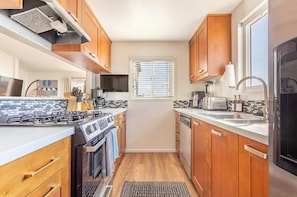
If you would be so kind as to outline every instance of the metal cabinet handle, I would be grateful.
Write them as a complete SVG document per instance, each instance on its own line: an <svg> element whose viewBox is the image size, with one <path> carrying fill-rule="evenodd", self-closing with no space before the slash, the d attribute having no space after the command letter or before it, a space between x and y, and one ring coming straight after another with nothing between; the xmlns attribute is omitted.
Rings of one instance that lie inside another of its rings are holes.
<svg viewBox="0 0 297 197"><path fill-rule="evenodd" d="M54 183L51 187L50 191L45 195L43 196L45 197L49 197L55 192L56 192L57 189L60 189L61 185L58 183Z"/></svg>
<svg viewBox="0 0 297 197"><path fill-rule="evenodd" d="M204 72L204 69L202 69L197 72L202 73Z"/></svg>
<svg viewBox="0 0 297 197"><path fill-rule="evenodd" d="M47 168L52 165L60 159L59 157L55 158L54 158L50 160L47 164L38 169L37 170L25 173L24 177L27 178L28 178L32 177L36 175Z"/></svg>
<svg viewBox="0 0 297 197"><path fill-rule="evenodd" d="M244 147L245 150L261 158L266 159L267 159L267 154L259 151L255 149L250 146L245 144Z"/></svg>
<svg viewBox="0 0 297 197"><path fill-rule="evenodd" d="M89 55L94 58L97 58L97 56L93 53L90 52Z"/></svg>
<svg viewBox="0 0 297 197"><path fill-rule="evenodd" d="M215 130L211 129L211 133L220 137L223 135L222 133Z"/></svg>
<svg viewBox="0 0 297 197"><path fill-rule="evenodd" d="M190 78L193 78L194 76L195 75L190 75Z"/></svg>
<svg viewBox="0 0 297 197"><path fill-rule="evenodd" d="M76 15L71 12L68 12L68 14L76 21L74 22L78 22L78 18L75 16Z"/></svg>
<svg viewBox="0 0 297 197"><path fill-rule="evenodd" d="M198 122L194 121L193 124L199 126L201 124Z"/></svg>
<svg viewBox="0 0 297 197"><path fill-rule="evenodd" d="M109 65L104 65L105 68L109 68Z"/></svg>

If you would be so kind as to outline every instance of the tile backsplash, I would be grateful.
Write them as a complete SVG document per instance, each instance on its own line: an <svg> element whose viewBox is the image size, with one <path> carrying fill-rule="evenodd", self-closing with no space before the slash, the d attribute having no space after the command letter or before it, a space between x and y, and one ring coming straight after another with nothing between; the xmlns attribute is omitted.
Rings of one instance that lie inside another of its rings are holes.
<svg viewBox="0 0 297 197"><path fill-rule="evenodd" d="M19 115L28 114L35 114L33 113L42 114L50 114L53 112L64 111L62 112L66 111L67 105L67 100L65 99L20 99L22 98L14 99L2 99L1 97L0 102L0 117L3 116Z"/></svg>
<svg viewBox="0 0 297 197"><path fill-rule="evenodd" d="M254 101L248 100L250 101L243 101L243 112L256 115L259 116L263 116L263 111L265 106L264 101L265 100ZM189 106L189 101L187 100L175 100L173 104L173 107L176 108L188 108ZM233 101L234 100L229 100L228 103L228 111L231 111L231 105Z"/></svg>

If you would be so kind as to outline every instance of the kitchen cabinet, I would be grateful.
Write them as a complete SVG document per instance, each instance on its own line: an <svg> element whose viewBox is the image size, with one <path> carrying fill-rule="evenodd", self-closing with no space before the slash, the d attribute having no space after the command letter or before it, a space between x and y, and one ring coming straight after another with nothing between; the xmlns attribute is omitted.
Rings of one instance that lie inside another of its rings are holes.
<svg viewBox="0 0 297 197"><path fill-rule="evenodd" d="M189 74L190 82L193 83L200 80L205 80L209 78L218 76L223 74L225 66L231 59L231 14L209 14L198 28L189 42L190 58L190 70Z"/></svg>
<svg viewBox="0 0 297 197"><path fill-rule="evenodd" d="M212 189L212 197L222 196L220 197L229 196L238 196L238 139L238 135L220 128L211 125L211 173L212 179L211 177L212 183L211 185Z"/></svg>
<svg viewBox="0 0 297 197"><path fill-rule="evenodd" d="M177 155L179 158L180 154L180 113L178 112L176 112L175 117L175 123L176 139L176 149Z"/></svg>
<svg viewBox="0 0 297 197"><path fill-rule="evenodd" d="M119 114L115 116L114 117L115 121L115 125L117 128L117 135L119 151L119 157L116 159L115 164L115 173L122 160L123 159L126 148L126 113L124 112Z"/></svg>
<svg viewBox="0 0 297 197"><path fill-rule="evenodd" d="M70 149L71 141L71 137L68 137L61 140L11 162L0 167L0 177L1 181L0 188L0 196L63 196L67 197L70 196L70 170L71 154Z"/></svg>
<svg viewBox="0 0 297 197"><path fill-rule="evenodd" d="M239 139L239 197L268 197L268 159L267 157L268 149L267 145L262 144L253 140L240 136Z"/></svg>
<svg viewBox="0 0 297 197"><path fill-rule="evenodd" d="M19 9L23 8L23 0L1 0L0 5L0 9Z"/></svg>
<svg viewBox="0 0 297 197"><path fill-rule="evenodd" d="M81 44L52 44L52 51L76 64L87 69L88 70L94 72L94 73L109 72L111 71L110 59L111 53L111 46L112 42L102 27L89 6L86 0L78 0L78 21L82 27L90 37L92 41Z"/></svg>
<svg viewBox="0 0 297 197"><path fill-rule="evenodd" d="M58 0L58 1L65 10L72 16L74 20L78 22L78 13L79 15L78 11L79 9L78 4L80 0Z"/></svg>
<svg viewBox="0 0 297 197"><path fill-rule="evenodd" d="M210 125L204 122L194 118L192 118L192 180L194 185L198 192L200 197L211 197L211 144Z"/></svg>

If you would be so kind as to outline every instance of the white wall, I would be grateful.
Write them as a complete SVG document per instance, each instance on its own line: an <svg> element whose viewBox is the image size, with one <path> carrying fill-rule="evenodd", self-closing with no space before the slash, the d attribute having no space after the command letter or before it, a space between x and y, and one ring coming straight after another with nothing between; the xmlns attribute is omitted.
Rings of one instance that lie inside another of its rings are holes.
<svg viewBox="0 0 297 197"><path fill-rule="evenodd" d="M15 78L19 78L19 60L13 56L1 50L0 51L0 74L1 76L5 76Z"/></svg>
<svg viewBox="0 0 297 197"><path fill-rule="evenodd" d="M253 10L260 4L265 0L244 0L233 10L232 15L232 28L231 32L232 36L232 62L235 66L236 73L237 79L236 81L238 81L243 77L242 70L242 64L239 57L240 55L238 47L238 23L243 19ZM259 100L264 99L263 94L263 89L252 90L247 92L237 91L233 88L233 89L226 87L221 83L218 81L216 89L217 91L216 95L224 96L230 98L232 98L236 93L236 95L241 94L242 96L241 97L245 100Z"/></svg>
<svg viewBox="0 0 297 197"><path fill-rule="evenodd" d="M112 47L112 73L129 73L129 57L134 56L148 56L159 57L170 56L176 58L176 82L175 97L171 99L161 100L131 100L128 93L108 93L108 100L117 99L121 99L128 100L127 123L127 152L160 152L175 151L175 119L173 107L173 100L189 100L191 96L191 92L197 90L204 90L204 82L199 82L194 84L190 84L189 79L189 57L188 42L113 42Z"/></svg>

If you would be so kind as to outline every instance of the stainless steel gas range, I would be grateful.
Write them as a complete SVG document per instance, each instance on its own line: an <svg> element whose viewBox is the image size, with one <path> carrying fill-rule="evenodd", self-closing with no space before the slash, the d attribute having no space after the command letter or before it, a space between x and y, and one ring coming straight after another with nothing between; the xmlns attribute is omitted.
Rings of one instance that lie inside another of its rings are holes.
<svg viewBox="0 0 297 197"><path fill-rule="evenodd" d="M113 168L113 163L107 161L107 157L106 152L108 152L107 139L115 128L113 115L109 113L103 113L99 111L85 112L56 112L49 114L29 114L19 115L0 117L0 126L30 126L34 127L53 126L66 126L73 125L75 128L75 132L72 137L71 158L71 197L98 197L109 196L112 188L111 184L112 173L106 169Z"/></svg>

